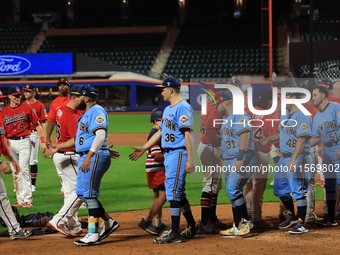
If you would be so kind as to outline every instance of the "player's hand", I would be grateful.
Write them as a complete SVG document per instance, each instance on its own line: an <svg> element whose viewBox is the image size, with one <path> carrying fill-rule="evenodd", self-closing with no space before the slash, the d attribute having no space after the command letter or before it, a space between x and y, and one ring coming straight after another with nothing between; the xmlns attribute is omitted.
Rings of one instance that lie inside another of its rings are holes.
<svg viewBox="0 0 340 255"><path fill-rule="evenodd" d="M155 156L154 158L155 162L162 163L164 162L164 155L165 154L161 153L156 155Z"/></svg>
<svg viewBox="0 0 340 255"><path fill-rule="evenodd" d="M238 160L235 162L235 166L236 172L240 172L241 170L242 164L243 166L243 161L239 160Z"/></svg>
<svg viewBox="0 0 340 255"><path fill-rule="evenodd" d="M256 143L261 146L265 146L269 141L269 138L267 137L261 137Z"/></svg>
<svg viewBox="0 0 340 255"><path fill-rule="evenodd" d="M91 162L91 158L92 158L90 154L87 154L85 158L82 163L80 170L84 173L87 173L90 169Z"/></svg>
<svg viewBox="0 0 340 255"><path fill-rule="evenodd" d="M119 156L120 158L120 155L118 151L112 150L113 146L112 144L111 146L109 146L110 157L114 159L118 158Z"/></svg>
<svg viewBox="0 0 340 255"><path fill-rule="evenodd" d="M43 154L47 149L46 144L44 143L40 143L40 150Z"/></svg>
<svg viewBox="0 0 340 255"><path fill-rule="evenodd" d="M57 151L57 149L52 147L50 147L50 148L46 150L44 154L45 158L52 158L53 156Z"/></svg>
<svg viewBox="0 0 340 255"><path fill-rule="evenodd" d="M290 163L288 164L288 168L290 172L296 172L296 160L291 159Z"/></svg>
<svg viewBox="0 0 340 255"><path fill-rule="evenodd" d="M192 159L191 161L188 160L186 164L186 172L188 173L192 173L195 169L195 163Z"/></svg>
<svg viewBox="0 0 340 255"><path fill-rule="evenodd" d="M11 163L7 161L2 161L2 163L0 165L0 172L1 172L5 174L11 174L12 172L11 168L7 165ZM20 171L20 167L19 166L19 170L18 172Z"/></svg>
<svg viewBox="0 0 340 255"><path fill-rule="evenodd" d="M135 151L129 155L129 159L133 161L134 161L138 160L144 153L145 151L146 150L141 147L133 147L131 148L135 149Z"/></svg>

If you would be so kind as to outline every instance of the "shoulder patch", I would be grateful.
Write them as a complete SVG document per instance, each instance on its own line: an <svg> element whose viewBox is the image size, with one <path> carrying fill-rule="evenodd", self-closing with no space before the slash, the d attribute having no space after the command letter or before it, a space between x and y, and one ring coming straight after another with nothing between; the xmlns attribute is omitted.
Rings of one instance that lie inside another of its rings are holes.
<svg viewBox="0 0 340 255"><path fill-rule="evenodd" d="M58 108L56 115L60 118L63 114L61 110Z"/></svg>
<svg viewBox="0 0 340 255"><path fill-rule="evenodd" d="M101 124L105 121L105 118L102 116L97 116L95 121L96 123Z"/></svg>
<svg viewBox="0 0 340 255"><path fill-rule="evenodd" d="M303 131L307 131L308 129L308 124L306 123L302 123L300 126L300 130Z"/></svg>
<svg viewBox="0 0 340 255"><path fill-rule="evenodd" d="M188 123L189 119L188 116L184 115L180 116L180 122L184 124Z"/></svg>
<svg viewBox="0 0 340 255"><path fill-rule="evenodd" d="M243 118L239 120L239 123L244 127L245 127L247 123L246 119Z"/></svg>

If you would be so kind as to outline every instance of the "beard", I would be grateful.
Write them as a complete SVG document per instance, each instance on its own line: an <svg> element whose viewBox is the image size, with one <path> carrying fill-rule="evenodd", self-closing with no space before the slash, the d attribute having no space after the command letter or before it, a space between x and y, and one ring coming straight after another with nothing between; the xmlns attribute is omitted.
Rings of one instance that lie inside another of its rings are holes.
<svg viewBox="0 0 340 255"><path fill-rule="evenodd" d="M77 107L78 110L85 110L86 108L86 104L83 100Z"/></svg>

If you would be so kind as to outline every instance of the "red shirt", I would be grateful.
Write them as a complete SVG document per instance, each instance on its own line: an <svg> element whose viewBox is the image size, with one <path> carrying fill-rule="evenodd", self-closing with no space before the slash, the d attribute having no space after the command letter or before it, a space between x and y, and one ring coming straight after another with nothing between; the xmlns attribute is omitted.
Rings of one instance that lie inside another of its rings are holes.
<svg viewBox="0 0 340 255"><path fill-rule="evenodd" d="M70 108L65 105L63 105L57 109L56 114L56 135L57 143L59 144L67 141L75 137L76 136L77 128L77 124L79 117L78 113L77 115L77 110L74 110ZM73 148L61 149L61 151L73 151L75 150L74 146Z"/></svg>
<svg viewBox="0 0 340 255"><path fill-rule="evenodd" d="M339 103L340 105L340 98L335 98L333 94L329 94L328 99L328 101L333 102Z"/></svg>
<svg viewBox="0 0 340 255"><path fill-rule="evenodd" d="M222 119L222 117L219 113L216 108L216 105L213 104L213 101L209 101L207 104L207 113L206 115L202 115L200 133L201 131L201 136L200 141L204 143L211 144L219 135L220 137L220 124L214 126L214 119Z"/></svg>
<svg viewBox="0 0 340 255"><path fill-rule="evenodd" d="M262 151L267 152L271 151L271 148L273 143L269 142L264 146L257 144L258 140L262 137L266 137L271 136L276 134L278 129L279 121L272 121L272 119L276 119L277 120L276 116L272 114L268 115L258 115L251 113L249 109L248 108L244 109L251 118L252 119L251 124L253 127L255 148ZM254 108L257 110L266 110L256 106Z"/></svg>
<svg viewBox="0 0 340 255"><path fill-rule="evenodd" d="M26 101L21 104L26 104L31 106L39 118L39 119L41 123L47 119L47 113L45 107L40 101L36 100L34 103L28 104L27 101ZM36 128L35 126L31 124L31 128L32 130L36 130Z"/></svg>
<svg viewBox="0 0 340 255"><path fill-rule="evenodd" d="M313 120L315 116L318 111L319 110L315 107L306 103L301 104L312 114L311 116L312 120Z"/></svg>
<svg viewBox="0 0 340 255"><path fill-rule="evenodd" d="M39 122L39 118L36 114L31 106L26 104L21 104L14 108L7 106L3 109L1 113L3 117L4 122L4 126L7 138L12 137L17 137L26 136L31 134L31 122L33 126Z"/></svg>
<svg viewBox="0 0 340 255"><path fill-rule="evenodd" d="M52 102L50 107L50 111L49 111L47 119L53 122L56 121L56 114L57 108L63 105L68 103L70 99L70 95L68 93L67 97L63 97L59 96L55 99Z"/></svg>
<svg viewBox="0 0 340 255"><path fill-rule="evenodd" d="M0 154L4 155L5 156L9 155L10 153L9 149L6 142L4 138L5 138L5 131L4 127L3 118L0 118Z"/></svg>

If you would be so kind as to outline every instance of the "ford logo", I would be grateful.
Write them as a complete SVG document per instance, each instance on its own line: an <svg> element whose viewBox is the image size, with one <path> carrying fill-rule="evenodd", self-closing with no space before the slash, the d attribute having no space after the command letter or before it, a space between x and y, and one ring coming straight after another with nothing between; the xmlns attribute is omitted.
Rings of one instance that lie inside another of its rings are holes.
<svg viewBox="0 0 340 255"><path fill-rule="evenodd" d="M0 58L0 75L14 75L18 74L23 73L30 69L31 65L30 61L22 57L11 55L1 55Z"/></svg>

